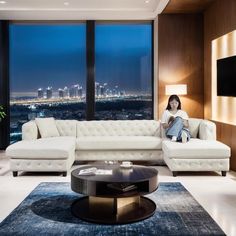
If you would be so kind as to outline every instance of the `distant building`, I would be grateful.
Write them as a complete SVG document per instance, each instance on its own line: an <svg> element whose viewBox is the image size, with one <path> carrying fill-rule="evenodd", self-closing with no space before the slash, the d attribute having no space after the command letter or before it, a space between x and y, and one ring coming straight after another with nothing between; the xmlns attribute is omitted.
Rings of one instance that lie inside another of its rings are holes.
<svg viewBox="0 0 236 236"><path fill-rule="evenodd" d="M59 98L64 98L64 90L60 88L58 90L58 94Z"/></svg>
<svg viewBox="0 0 236 236"><path fill-rule="evenodd" d="M52 97L52 87L48 87L46 90L46 97L47 99L51 99Z"/></svg>
<svg viewBox="0 0 236 236"><path fill-rule="evenodd" d="M82 91L82 85L81 87L78 83L77 85L73 85L69 90L69 97L75 98L78 97L82 97L83 92Z"/></svg>
<svg viewBox="0 0 236 236"><path fill-rule="evenodd" d="M107 94L108 89L107 86L109 84L105 83L104 82L103 87L104 93L103 91L105 97Z"/></svg>
<svg viewBox="0 0 236 236"><path fill-rule="evenodd" d="M100 94L101 96L105 96L105 91L104 86L100 86Z"/></svg>
<svg viewBox="0 0 236 236"><path fill-rule="evenodd" d="M64 97L69 97L69 92L68 87L65 86L63 90Z"/></svg>
<svg viewBox="0 0 236 236"><path fill-rule="evenodd" d="M79 87L78 88L78 96L81 98L83 94L82 90L82 86L81 86Z"/></svg>
<svg viewBox="0 0 236 236"><path fill-rule="evenodd" d="M42 88L39 88L38 91L38 97L37 95L38 99L42 99L44 96L44 92Z"/></svg>

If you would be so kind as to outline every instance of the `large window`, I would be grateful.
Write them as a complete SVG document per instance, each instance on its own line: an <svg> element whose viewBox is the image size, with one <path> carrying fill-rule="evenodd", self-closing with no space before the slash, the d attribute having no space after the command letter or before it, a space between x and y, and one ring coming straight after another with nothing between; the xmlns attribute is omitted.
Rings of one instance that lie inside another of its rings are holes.
<svg viewBox="0 0 236 236"><path fill-rule="evenodd" d="M153 93L152 22L120 23L109 23L95 22L95 34L86 32L86 23L63 24L15 23L10 24L10 62L9 66L10 70L10 138L13 142L21 139L21 130L22 124L37 117L53 117L57 119L71 119L82 120L86 119L86 105L92 107L95 102L95 114L90 115L87 119L153 119ZM85 62L95 55L95 63L91 62L92 68ZM95 49L89 45L86 51L86 42L95 42ZM95 77L89 77L88 68L95 72ZM95 101L89 100L90 96L86 97L86 93L95 97ZM95 82L95 90L89 86ZM87 78L89 85L86 92Z"/></svg>
<svg viewBox="0 0 236 236"><path fill-rule="evenodd" d="M85 119L86 73L86 24L64 24L58 25L44 24L10 24L10 109L11 113L10 122L10 141L13 142L21 139L21 128L22 124L36 117L47 117L52 116L58 119Z"/></svg>
<svg viewBox="0 0 236 236"><path fill-rule="evenodd" d="M152 91L153 89L152 82L152 23L143 23L123 24L115 23L107 24L96 24L95 37L95 58L96 70L95 97L96 101L95 118L100 120L103 119L153 119Z"/></svg>

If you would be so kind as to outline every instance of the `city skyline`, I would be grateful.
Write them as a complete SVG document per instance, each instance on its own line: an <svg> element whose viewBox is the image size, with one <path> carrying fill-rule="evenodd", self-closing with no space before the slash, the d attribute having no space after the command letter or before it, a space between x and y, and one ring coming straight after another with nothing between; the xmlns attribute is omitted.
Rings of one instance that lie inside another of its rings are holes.
<svg viewBox="0 0 236 236"><path fill-rule="evenodd" d="M31 92L11 92L11 96L12 98L23 97L38 97L38 90L42 90L41 89L44 91L44 94L49 87L50 88L52 89L52 95L55 97L60 97L58 94L60 90L68 89L68 90L74 86L77 86L75 85L64 86L64 88L53 88L52 86L48 85L47 87L43 88L40 88L36 89L35 87L35 90ZM115 85L115 87L111 88L107 83L103 83L95 82L95 96L98 95L96 91L96 84L99 84L100 88L104 86L104 85L108 86L105 88L108 89L111 94L113 92L110 92L115 90L113 89L117 89L122 93L126 93L132 95L148 94L151 92L147 91L146 90L146 94L144 91L127 91L121 88L120 87L119 85ZM79 88L83 90L83 95L86 95L86 92L84 88L78 84L76 85L80 87ZM46 97L45 93L44 95Z"/></svg>
<svg viewBox="0 0 236 236"><path fill-rule="evenodd" d="M85 24L71 25L26 25L10 24L10 84L12 93L32 93L37 88L50 86L54 88L62 88L68 84L80 84L84 89L86 86L86 38L85 40L86 31ZM151 86L151 24L135 25L130 24L126 25L96 25L96 65L96 80L108 83L113 87L118 85L128 92L148 91Z"/></svg>

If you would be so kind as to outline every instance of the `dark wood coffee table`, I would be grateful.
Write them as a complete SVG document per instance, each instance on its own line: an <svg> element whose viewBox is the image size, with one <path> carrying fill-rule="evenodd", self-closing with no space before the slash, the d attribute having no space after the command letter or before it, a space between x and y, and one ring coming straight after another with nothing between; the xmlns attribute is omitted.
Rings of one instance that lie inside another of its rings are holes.
<svg viewBox="0 0 236 236"><path fill-rule="evenodd" d="M145 219L153 215L155 211L156 207L155 203L151 200L141 195L149 194L158 188L158 171L153 168L135 165L129 169L122 168L118 165L88 165L74 170L71 174L71 187L73 191L87 196L80 198L73 203L71 208L73 215L87 221L106 224L120 224L133 222ZM78 175L79 171L91 167L95 167L99 169L112 169L112 175L102 175L84 176ZM125 192L110 187L114 184L131 184L136 186L136 189Z"/></svg>

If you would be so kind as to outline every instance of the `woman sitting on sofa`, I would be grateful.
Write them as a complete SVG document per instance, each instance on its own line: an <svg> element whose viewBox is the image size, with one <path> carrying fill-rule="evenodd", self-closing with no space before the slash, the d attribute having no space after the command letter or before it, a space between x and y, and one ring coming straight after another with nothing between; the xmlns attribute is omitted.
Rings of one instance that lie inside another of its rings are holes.
<svg viewBox="0 0 236 236"><path fill-rule="evenodd" d="M188 120L189 119L188 115L185 111L181 110L181 102L178 96L176 95L171 95L169 98L167 107L162 116L161 122L163 127L165 130L166 136L172 140L173 142L177 142L176 141L185 143L190 140L190 133L188 129L189 125Z"/></svg>

